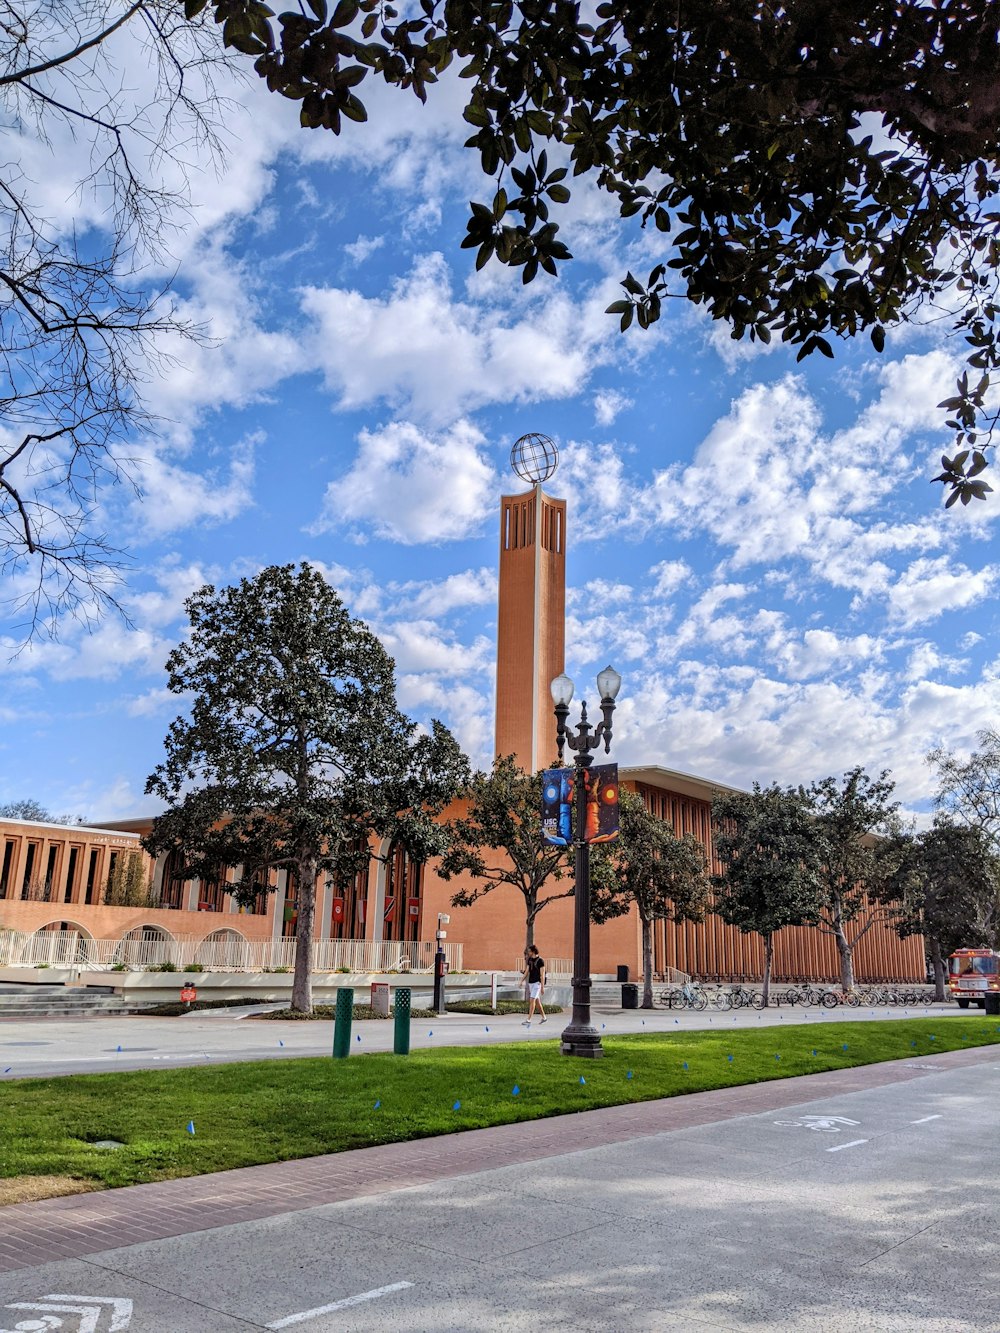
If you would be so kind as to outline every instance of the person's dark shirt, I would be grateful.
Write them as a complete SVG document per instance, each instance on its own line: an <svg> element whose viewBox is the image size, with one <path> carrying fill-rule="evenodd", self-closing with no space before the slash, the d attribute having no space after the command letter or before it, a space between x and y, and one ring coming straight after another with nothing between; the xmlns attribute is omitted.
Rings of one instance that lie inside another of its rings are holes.
<svg viewBox="0 0 1000 1333"><path fill-rule="evenodd" d="M527 963L528 979L529 983L540 983L542 971L545 966L545 962L543 958L539 956L530 956Z"/></svg>

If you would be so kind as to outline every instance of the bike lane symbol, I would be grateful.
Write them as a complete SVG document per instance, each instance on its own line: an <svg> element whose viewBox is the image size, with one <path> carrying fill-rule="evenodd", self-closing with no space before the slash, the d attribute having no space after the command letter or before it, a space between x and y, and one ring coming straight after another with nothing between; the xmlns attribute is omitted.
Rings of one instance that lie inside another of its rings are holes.
<svg viewBox="0 0 1000 1333"><path fill-rule="evenodd" d="M815 1131L837 1133L846 1127L855 1127L862 1122L842 1116L830 1115L804 1115L794 1120L780 1120L773 1122L776 1126L803 1128Z"/></svg>
<svg viewBox="0 0 1000 1333"><path fill-rule="evenodd" d="M0 1329L0 1333L46 1333L50 1330L71 1329L76 1333L97 1333L102 1314L109 1314L110 1322L106 1324L107 1333L126 1333L130 1326L133 1309L131 1300L120 1298L51 1294L35 1302L11 1302L3 1309L28 1313L33 1311L37 1317L19 1320L11 1330ZM61 1315L78 1316L68 1321L64 1320Z"/></svg>

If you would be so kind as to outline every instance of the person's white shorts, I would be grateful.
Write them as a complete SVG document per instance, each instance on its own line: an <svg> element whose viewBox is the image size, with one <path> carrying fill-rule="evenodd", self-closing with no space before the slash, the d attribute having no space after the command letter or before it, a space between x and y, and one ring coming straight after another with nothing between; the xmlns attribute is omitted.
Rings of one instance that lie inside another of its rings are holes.
<svg viewBox="0 0 1000 1333"><path fill-rule="evenodd" d="M541 983L537 982L533 983L529 983L529 998L539 1000L541 996Z"/></svg>

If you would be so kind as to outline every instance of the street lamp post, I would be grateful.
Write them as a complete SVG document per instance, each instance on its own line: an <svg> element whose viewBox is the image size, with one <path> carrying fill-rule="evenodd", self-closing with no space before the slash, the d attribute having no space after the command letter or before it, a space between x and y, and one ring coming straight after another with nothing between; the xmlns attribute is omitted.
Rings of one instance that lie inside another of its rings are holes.
<svg viewBox="0 0 1000 1333"><path fill-rule="evenodd" d="M445 991L446 957L442 941L447 938L447 932L442 928L450 922L450 916L445 913L438 913L436 936L436 949L434 961L434 976L433 1009L441 1016L445 1011Z"/></svg>
<svg viewBox="0 0 1000 1333"><path fill-rule="evenodd" d="M566 744L575 754L574 815L575 882L573 1008L572 1019L561 1035L561 1053L599 1059L604 1053L599 1034L591 1022L590 999L590 845L585 839L587 804L586 771L593 762L592 753L603 741L605 752L609 752L612 733L612 717L621 683L620 674L609 666L599 673L597 679L603 720L593 729L588 721L586 701L581 703L581 720L575 729L566 725L575 685L564 673L550 683L557 725L557 742L560 765Z"/></svg>

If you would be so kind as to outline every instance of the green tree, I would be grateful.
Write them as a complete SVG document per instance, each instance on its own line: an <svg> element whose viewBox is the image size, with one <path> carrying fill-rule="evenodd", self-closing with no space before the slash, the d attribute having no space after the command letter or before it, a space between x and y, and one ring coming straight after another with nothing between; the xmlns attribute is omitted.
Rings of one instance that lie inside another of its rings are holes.
<svg viewBox="0 0 1000 1333"><path fill-rule="evenodd" d="M831 776L813 784L807 793L813 809L820 869L820 908L817 920L818 930L834 937L840 961L842 987L846 992L854 988L853 951L857 944L877 923L893 924L899 912L883 889L885 881L893 873L898 852L898 803L890 800L895 785L885 770L873 779L859 766L845 773L842 782Z"/></svg>
<svg viewBox="0 0 1000 1333"><path fill-rule="evenodd" d="M598 923L626 914L635 903L641 925L643 972L643 1008L653 1008L653 926L656 921L702 921L709 904L711 891L705 848L691 833L676 837L670 824L649 812L639 795L623 790L620 794L620 838L602 847L592 863L591 918Z"/></svg>
<svg viewBox="0 0 1000 1333"><path fill-rule="evenodd" d="M755 783L752 792L717 794L712 803L713 846L723 871L712 879L717 893L714 909L723 920L745 933L760 933L764 942L763 1001L768 1005L775 934L785 927L816 923L820 909L819 848L810 800L804 790L773 785L765 789Z"/></svg>
<svg viewBox="0 0 1000 1333"><path fill-rule="evenodd" d="M663 256L644 280L626 274L623 298L608 308L625 327L655 323L666 299L688 299L729 324L734 337L768 342L776 336L807 354L834 355L831 339L867 334L880 352L888 327L954 310L953 329L965 342L970 369L945 407L959 446L938 477L950 488L948 503L984 497L984 436L998 419L988 377L1000 360L997 323L1000 264L1000 49L993 0L828 0L827 4L724 0L680 7L651 0L601 0L592 16L565 0L423 0L418 10L374 0L310 0L309 9L277 16L260 0L184 0L188 16L211 9L226 44L254 58L254 68L270 89L301 102L301 123L338 132L368 117L358 90L370 75L424 99L456 57L468 90L463 115L491 193L472 205L465 241L480 268L492 259L519 268L526 283L571 257L554 217L570 200L569 178L584 177L613 198L622 216L656 229Z"/></svg>
<svg viewBox="0 0 1000 1333"><path fill-rule="evenodd" d="M104 903L109 906L156 906L152 899L150 879L141 852L120 852L108 874L104 895Z"/></svg>
<svg viewBox="0 0 1000 1333"><path fill-rule="evenodd" d="M997 947L1000 942L1000 899L997 856L985 834L979 828L957 824L939 816L932 827L919 834L905 834L900 841L897 866L885 884L883 892L899 903L899 916L894 926L901 938L922 934L934 971L936 999L945 999L946 961L949 954L960 947Z"/></svg>
<svg viewBox="0 0 1000 1333"><path fill-rule="evenodd" d="M457 889L451 900L454 906L468 907L501 886L509 886L522 893L525 909L525 949L535 942L535 923L539 914L554 901L574 896L574 887L545 891L548 884L560 885L573 868L570 849L545 844L541 834L541 775L523 772L511 756L497 756L490 773L475 772L462 795L468 806L465 814L446 823L448 846L441 860L439 874L447 881L468 876L468 882Z"/></svg>
<svg viewBox="0 0 1000 1333"><path fill-rule="evenodd" d="M256 897L268 866L292 871L298 886L298 930L292 1006L297 1012L311 1012L311 962L317 876L348 879L368 860L370 838L398 839L420 861L444 851L446 835L436 819L468 775L468 764L449 731L436 721L425 735L396 706L393 661L370 628L352 617L319 572L306 564L264 568L257 576L226 588L204 587L186 601L191 631L168 657L169 689L190 699L190 713L173 721L165 741L167 758L149 777L145 788L170 806L155 822L144 844L152 854L178 847L185 851L185 876L212 877L220 865L243 866L236 899Z"/></svg>

